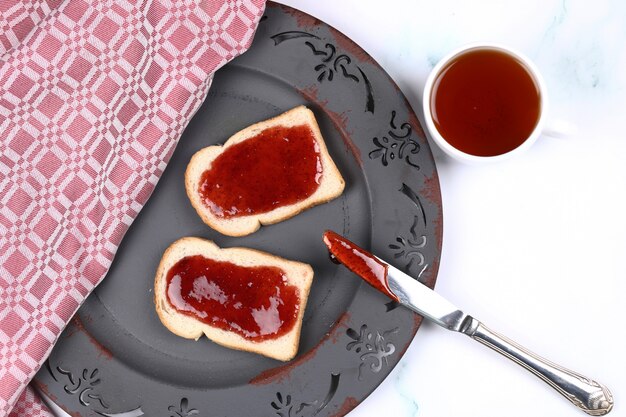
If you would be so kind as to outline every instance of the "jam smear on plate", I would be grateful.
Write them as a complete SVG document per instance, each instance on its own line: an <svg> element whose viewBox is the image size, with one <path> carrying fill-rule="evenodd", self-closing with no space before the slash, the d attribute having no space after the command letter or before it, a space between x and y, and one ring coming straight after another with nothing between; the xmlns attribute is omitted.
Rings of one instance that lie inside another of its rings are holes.
<svg viewBox="0 0 626 417"><path fill-rule="evenodd" d="M291 205L309 197L318 189L322 176L322 164L319 146L310 128L306 124L288 127L280 126L271 127L244 141L226 148L212 163L210 168L203 173L199 185L199 192L203 202L216 217L228 218L265 213L279 207Z"/></svg>
<svg viewBox="0 0 626 417"><path fill-rule="evenodd" d="M214 327L234 332L250 340L259 341L277 338L289 332L296 322L300 306L298 288L287 283L284 271L278 267L268 266L243 267L230 262L213 260L200 255L193 255L182 258L171 267L166 278L167 301L180 313L191 316Z"/></svg>

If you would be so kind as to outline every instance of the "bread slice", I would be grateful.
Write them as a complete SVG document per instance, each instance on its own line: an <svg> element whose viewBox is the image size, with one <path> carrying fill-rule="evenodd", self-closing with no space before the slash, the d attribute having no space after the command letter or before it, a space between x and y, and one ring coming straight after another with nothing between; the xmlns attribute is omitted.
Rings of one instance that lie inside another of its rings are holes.
<svg viewBox="0 0 626 417"><path fill-rule="evenodd" d="M184 237L171 244L164 253L157 270L155 278L154 291L156 310L161 322L173 333L184 338L198 340L203 334L216 343L234 349L252 352L283 361L291 360L297 353L303 317L314 273L310 265L303 263L284 259L268 253L246 248L234 248L220 249L213 241L192 237ZM166 277L171 267L182 258L194 255L200 255L218 261L225 261L242 266L276 266L283 270L287 278L288 283L297 287L299 291L300 306L294 327L287 333L275 339L256 341L249 340L234 332L221 329L210 325L198 320L191 316L179 313L168 301L166 295L167 286Z"/></svg>
<svg viewBox="0 0 626 417"><path fill-rule="evenodd" d="M202 149L193 155L186 170L185 177L185 187L191 203L201 218L207 225L223 234L231 236L244 236L252 233L259 229L261 225L268 225L280 222L296 215L302 211L312 207L329 201L341 195L345 186L344 180L329 154L313 112L304 106L299 106L271 119L254 124L236 133L227 140L223 146L210 146ZM318 144L322 163L322 176L319 186L313 194L306 199L290 205L278 207L265 213L227 218L221 218L214 215L204 204L198 191L202 175L211 165L212 161L220 155L227 148L255 136L266 129L277 126L298 126L304 124L310 127Z"/></svg>

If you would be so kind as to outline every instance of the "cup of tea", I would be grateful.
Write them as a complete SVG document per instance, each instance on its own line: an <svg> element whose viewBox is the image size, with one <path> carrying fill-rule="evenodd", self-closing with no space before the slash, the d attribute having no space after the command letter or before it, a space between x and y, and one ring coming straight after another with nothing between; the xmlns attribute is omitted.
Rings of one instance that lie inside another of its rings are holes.
<svg viewBox="0 0 626 417"><path fill-rule="evenodd" d="M544 121L548 105L545 84L536 66L523 54L505 46L491 43L470 44L453 51L443 58L432 70L426 82L423 95L423 103L426 125L433 139L445 153L461 161L477 163L504 159L522 152L531 146L544 130ZM564 132L556 132L555 136L562 136Z"/></svg>

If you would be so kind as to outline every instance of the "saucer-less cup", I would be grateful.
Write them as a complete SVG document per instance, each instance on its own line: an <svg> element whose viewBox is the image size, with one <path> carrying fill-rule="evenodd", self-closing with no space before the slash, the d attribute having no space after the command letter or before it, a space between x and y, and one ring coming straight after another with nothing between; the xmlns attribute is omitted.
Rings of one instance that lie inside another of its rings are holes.
<svg viewBox="0 0 626 417"><path fill-rule="evenodd" d="M534 63L523 54L509 47L494 43L477 43L467 45L454 50L448 54L436 64L427 79L423 94L423 106L427 128L432 138L441 149L448 155L458 160L469 163L480 163L497 161L509 158L525 151L533 144L542 133L556 137L569 136L573 128L562 122L559 128L545 129L545 121L548 105L548 98L544 80ZM528 137L517 147L507 152L493 156L479 156L467 153L453 146L441 134L434 123L431 105L431 96L433 92L433 86L441 72L451 62L461 55L474 50L486 50L484 49L497 51L511 56L519 61L526 69L535 82L539 92L540 107L539 116L535 127Z"/></svg>

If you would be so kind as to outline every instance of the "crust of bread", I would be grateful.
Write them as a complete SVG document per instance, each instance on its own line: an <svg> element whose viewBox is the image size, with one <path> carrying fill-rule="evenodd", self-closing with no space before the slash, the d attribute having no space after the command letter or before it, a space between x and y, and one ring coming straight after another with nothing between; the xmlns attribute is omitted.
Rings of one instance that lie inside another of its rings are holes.
<svg viewBox="0 0 626 417"><path fill-rule="evenodd" d="M184 338L198 340L203 334L216 343L234 349L252 352L283 361L291 360L297 353L303 317L313 277L313 270L309 264L289 260L261 251L245 248L231 248L221 249L212 241L194 237L184 237L171 244L164 253L158 267L155 278L154 288L156 312L163 325L173 333ZM300 306L296 322L291 331L276 339L258 341L251 341L234 332L221 329L202 322L190 316L180 313L173 308L166 298L166 276L171 267L180 259L194 255L201 255L215 260L226 261L242 266L275 266L281 268L285 273L288 283L297 287L299 291Z"/></svg>
<svg viewBox="0 0 626 417"><path fill-rule="evenodd" d="M273 118L252 125L234 134L221 146L217 145L204 148L194 154L187 167L185 174L185 185L186 191L192 205L198 214L207 225L225 235L232 236L245 236L258 230L261 225L271 225L290 218L311 207L325 203L341 195L345 187L345 182L329 153L315 118L313 112L304 106L299 106ZM218 218L202 202L198 189L201 178L203 172L211 167L212 161L216 158L227 148L255 136L263 130L276 126L295 126L305 124L310 127L319 146L322 165L322 176L320 184L316 191L306 199L291 205L279 207L266 213L229 218Z"/></svg>

